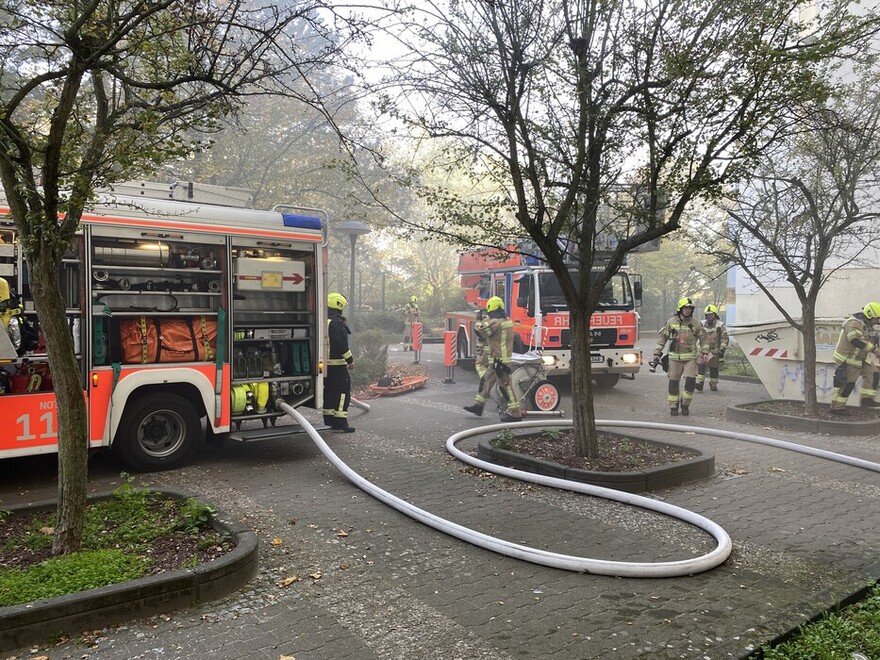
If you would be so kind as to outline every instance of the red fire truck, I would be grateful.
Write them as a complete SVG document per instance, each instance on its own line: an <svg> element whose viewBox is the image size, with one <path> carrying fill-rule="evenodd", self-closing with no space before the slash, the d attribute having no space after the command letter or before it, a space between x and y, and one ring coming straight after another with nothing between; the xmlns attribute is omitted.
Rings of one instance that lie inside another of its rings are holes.
<svg viewBox="0 0 880 660"><path fill-rule="evenodd" d="M502 298L524 350L538 349L547 357L555 358L555 365L549 368L552 375L570 374L571 340L568 309L558 280L551 270L533 258L511 246L505 250L491 248L466 252L460 255L459 266L460 282L471 310L447 313L447 329L457 333L458 360L466 363L474 358L473 327L478 309L484 308L489 297L496 295ZM633 379L642 364L641 350L635 348L639 331L638 314L635 310L641 303L641 277L622 270L608 284L590 321L592 374L598 387L614 387L621 377Z"/></svg>
<svg viewBox="0 0 880 660"><path fill-rule="evenodd" d="M72 249L63 262L60 278L87 404L90 448L113 446L130 467L144 471L168 468L183 462L203 436L203 419L209 435L228 433L232 440L247 441L290 433L293 427L276 427L274 421L283 414L272 406L279 396L291 405L321 407L325 326L324 286L326 234L322 212L285 205L266 212L250 208L250 193L241 189L185 183L168 185L130 182L105 191L94 209L84 215ZM0 343L0 427L8 430L0 436L0 458L57 452L57 418L45 345L26 352L5 350ZM29 300L28 271L5 200L0 196L0 274L23 300L23 318L38 322L39 312Z"/></svg>

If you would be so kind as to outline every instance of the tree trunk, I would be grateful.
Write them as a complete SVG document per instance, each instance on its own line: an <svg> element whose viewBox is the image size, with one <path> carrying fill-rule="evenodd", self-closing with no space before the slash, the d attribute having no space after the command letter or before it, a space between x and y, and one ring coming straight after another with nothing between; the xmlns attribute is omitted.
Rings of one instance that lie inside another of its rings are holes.
<svg viewBox="0 0 880 660"><path fill-rule="evenodd" d="M802 304L802 338L804 347L803 364L803 376L805 412L807 416L814 417L818 415L818 408L816 388L816 359L817 355L816 346L815 301Z"/></svg>
<svg viewBox="0 0 880 660"><path fill-rule="evenodd" d="M81 372L75 356L73 340L67 322L65 301L61 294L58 277L60 262L49 254L50 250L41 250L33 262L28 262L31 291L39 317L47 348L56 402L58 446L58 492L57 517L52 550L53 554L65 554L77 551L81 545L86 503L87 463L88 454L87 419Z"/></svg>
<svg viewBox="0 0 880 660"><path fill-rule="evenodd" d="M594 458L598 456L598 441L595 424L595 410L592 389L590 347L589 314L571 309L569 321L571 340L571 370L573 421L573 430L575 442L576 454L581 457ZM583 359L575 360L573 356L583 356Z"/></svg>

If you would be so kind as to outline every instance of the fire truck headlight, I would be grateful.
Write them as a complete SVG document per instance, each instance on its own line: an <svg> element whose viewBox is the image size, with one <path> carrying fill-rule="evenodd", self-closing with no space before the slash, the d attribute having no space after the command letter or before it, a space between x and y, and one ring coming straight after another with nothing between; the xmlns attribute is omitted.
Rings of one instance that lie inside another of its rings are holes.
<svg viewBox="0 0 880 660"><path fill-rule="evenodd" d="M624 353L621 359L623 363L628 364L639 364L639 355L636 353Z"/></svg>
<svg viewBox="0 0 880 660"><path fill-rule="evenodd" d="M542 355L542 364L545 366L551 367L556 365L558 361L556 355Z"/></svg>

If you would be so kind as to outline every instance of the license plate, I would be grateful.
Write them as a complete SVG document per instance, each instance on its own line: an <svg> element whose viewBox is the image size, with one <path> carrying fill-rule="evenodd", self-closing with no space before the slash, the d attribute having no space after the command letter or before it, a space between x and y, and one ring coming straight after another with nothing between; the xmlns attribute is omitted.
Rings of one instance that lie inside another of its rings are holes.
<svg viewBox="0 0 880 660"><path fill-rule="evenodd" d="M604 359L602 355L591 355L591 362L594 363L600 363L604 362Z"/></svg>

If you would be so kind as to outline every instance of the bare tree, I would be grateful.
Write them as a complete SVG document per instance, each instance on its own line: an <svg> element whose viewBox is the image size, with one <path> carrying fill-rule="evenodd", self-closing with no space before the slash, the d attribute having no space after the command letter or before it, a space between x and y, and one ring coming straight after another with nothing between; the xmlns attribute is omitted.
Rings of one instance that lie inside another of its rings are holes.
<svg viewBox="0 0 880 660"><path fill-rule="evenodd" d="M803 335L805 413L814 416L818 413L816 386L816 309L821 290L841 268L866 266L866 257L874 258L880 245L880 190L876 189L880 174L880 78L870 65L856 69L855 83L842 87L834 101L805 118L801 132L790 137L767 155L736 196L725 201L730 219L728 230L704 249L740 267L776 307L784 319ZM799 304L800 316L781 292L793 291Z"/></svg>
<svg viewBox="0 0 880 660"><path fill-rule="evenodd" d="M807 27L798 22L800 3L713 0L702 4L675 0L509 0L458 0L450 3L428 0L398 14L387 29L399 39L379 106L419 138L440 138L450 146L448 167L468 170L480 184L481 196L460 197L440 189L427 191L436 211L426 229L485 245L509 245L511 237L527 238L559 279L569 308L572 333L574 426L578 454L592 457L598 453L590 372L589 319L605 286L634 248L676 230L689 203L717 195L723 184L738 177L792 123L791 109L823 95L822 59L836 56L874 27L874 17L850 17L847 2L835 2Z"/></svg>
<svg viewBox="0 0 880 660"><path fill-rule="evenodd" d="M655 329L662 327L675 308L677 300L684 296L700 299L705 303L717 304L723 300L726 289L723 268L717 265L717 261L698 254L696 245L677 232L669 239L662 242L659 251L633 255L628 261L631 268L642 275L644 281L650 283L643 291L643 305L640 311L641 326ZM725 287L723 292L718 292L719 282Z"/></svg>
<svg viewBox="0 0 880 660"><path fill-rule="evenodd" d="M59 498L53 552L62 554L79 548L84 517L88 442L82 384L57 277L62 257L70 247L83 212L92 199L96 186L130 178L187 154L200 145L201 137L217 128L220 119L234 114L249 95L260 93L286 94L317 105L321 101L301 86L310 74L334 59L343 43L316 13L324 7L322 0L307 0L281 10L276 3L260 4L243 0L192 2L185 0L49 0L38 3L23 0L0 0L0 179L19 234L30 277L31 292L45 333L57 404L59 427Z"/></svg>

